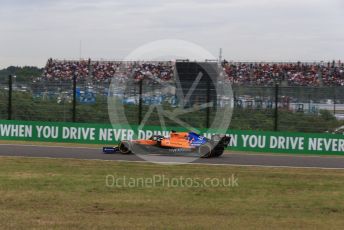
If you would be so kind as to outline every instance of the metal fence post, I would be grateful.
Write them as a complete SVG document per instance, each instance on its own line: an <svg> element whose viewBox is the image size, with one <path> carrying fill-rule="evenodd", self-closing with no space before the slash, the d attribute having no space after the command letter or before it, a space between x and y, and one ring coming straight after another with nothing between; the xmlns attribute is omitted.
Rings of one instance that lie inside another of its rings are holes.
<svg viewBox="0 0 344 230"><path fill-rule="evenodd" d="M274 131L278 131L278 105L279 89L279 85L278 82L275 86L275 105L274 120Z"/></svg>
<svg viewBox="0 0 344 230"><path fill-rule="evenodd" d="M73 102L72 117L72 121L75 122L76 122L76 76L74 73L73 78Z"/></svg>
<svg viewBox="0 0 344 230"><path fill-rule="evenodd" d="M142 121L142 97L143 91L142 93L143 89L142 90L143 86L143 80L142 78L139 82L139 101L138 116L138 124L140 125Z"/></svg>
<svg viewBox="0 0 344 230"><path fill-rule="evenodd" d="M336 87L333 88L333 92L334 96L333 94L333 99L334 103L333 101L334 105L333 110L334 115L336 115Z"/></svg>
<svg viewBox="0 0 344 230"><path fill-rule="evenodd" d="M8 78L8 87L9 91L8 96L8 120L12 120L12 96L13 90L12 79L12 75L9 75Z"/></svg>
<svg viewBox="0 0 344 230"><path fill-rule="evenodd" d="M211 107L207 106L206 111L206 128L209 128L210 124L210 108ZM210 82L208 79L207 86L207 90L206 101L208 105L210 102Z"/></svg>

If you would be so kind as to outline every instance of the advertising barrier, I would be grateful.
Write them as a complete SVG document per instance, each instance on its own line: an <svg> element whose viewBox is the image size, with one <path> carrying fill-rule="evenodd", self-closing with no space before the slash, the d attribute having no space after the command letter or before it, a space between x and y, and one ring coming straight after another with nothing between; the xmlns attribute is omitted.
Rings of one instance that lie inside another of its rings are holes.
<svg viewBox="0 0 344 230"><path fill-rule="evenodd" d="M138 130L138 126L113 126L109 124L64 123L58 122L41 122L0 120L0 140L50 142L93 144L114 145L123 139L148 138L153 135L158 135L169 136L170 130L183 131L188 131L181 128L172 128L165 130L161 130L162 127L148 126L141 130ZM344 135L338 135L323 133L298 133L278 132L248 131L228 130L227 135L231 136L230 150L261 152L278 153L312 154L323 155L344 155ZM203 132L201 129L201 134L209 137L216 132Z"/></svg>

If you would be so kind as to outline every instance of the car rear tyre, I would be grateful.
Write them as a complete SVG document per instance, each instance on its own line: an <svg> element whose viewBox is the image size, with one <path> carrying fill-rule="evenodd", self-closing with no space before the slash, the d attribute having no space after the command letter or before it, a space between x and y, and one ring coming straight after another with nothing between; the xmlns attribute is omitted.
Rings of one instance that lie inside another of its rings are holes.
<svg viewBox="0 0 344 230"><path fill-rule="evenodd" d="M216 150L214 153L214 157L220 157L222 155L224 151L222 150Z"/></svg>
<svg viewBox="0 0 344 230"><path fill-rule="evenodd" d="M119 146L119 151L123 154L130 154L131 152L131 146L130 142L121 142Z"/></svg>
<svg viewBox="0 0 344 230"><path fill-rule="evenodd" d="M212 147L211 145L207 143L208 144L201 145L198 150L199 154L200 157L203 158L210 158L212 154Z"/></svg>

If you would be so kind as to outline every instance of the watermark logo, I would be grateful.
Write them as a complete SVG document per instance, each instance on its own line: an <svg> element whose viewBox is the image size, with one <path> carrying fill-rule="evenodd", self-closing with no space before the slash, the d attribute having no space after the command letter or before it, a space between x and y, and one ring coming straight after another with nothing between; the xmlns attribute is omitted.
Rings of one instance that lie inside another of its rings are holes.
<svg viewBox="0 0 344 230"><path fill-rule="evenodd" d="M217 188L221 187L228 188L234 188L239 186L239 178L233 174L229 177L223 178L213 178L209 177L203 178L197 178L181 176L177 177L168 177L164 175L154 175L150 177L133 177L123 176L107 175L105 179L105 183L106 187L111 188L173 188Z"/></svg>
<svg viewBox="0 0 344 230"><path fill-rule="evenodd" d="M175 150L167 152L176 154L162 154L162 146L158 144L162 138L169 138L171 130L167 127L177 127L185 131L204 134L200 131L206 129L212 133L225 134L230 124L234 103L231 85L223 71L221 64L210 52L195 44L181 40L158 40L144 45L135 50L126 57L116 72L116 76L112 80L109 88L108 101L108 108L110 120L114 128L138 127L131 139L142 139L140 133L152 124L155 126L159 125L161 131L155 135L144 135L144 139L152 140L143 145L135 143L130 140L123 140L128 151L134 153L147 161L161 163L189 163L199 158L198 147L186 148L180 141L180 147L175 146ZM176 68L180 62L189 63L197 63L198 68L195 72ZM185 81L185 76L190 77L191 81Z"/></svg>

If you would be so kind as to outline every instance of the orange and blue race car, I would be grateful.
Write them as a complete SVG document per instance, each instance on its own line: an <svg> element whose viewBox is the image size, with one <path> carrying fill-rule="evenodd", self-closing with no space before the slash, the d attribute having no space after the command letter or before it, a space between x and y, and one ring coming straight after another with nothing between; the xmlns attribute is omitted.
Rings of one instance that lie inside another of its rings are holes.
<svg viewBox="0 0 344 230"><path fill-rule="evenodd" d="M103 147L103 153L114 153L119 152L123 154L129 154L131 153L142 154L142 152L157 153L181 153L187 155L186 153L192 153L202 158L218 157L222 155L225 149L230 143L230 137L228 136L214 135L209 139L193 132L179 132L171 131L170 137L166 137L159 135L155 135L148 139L134 140L122 140L117 147Z"/></svg>

